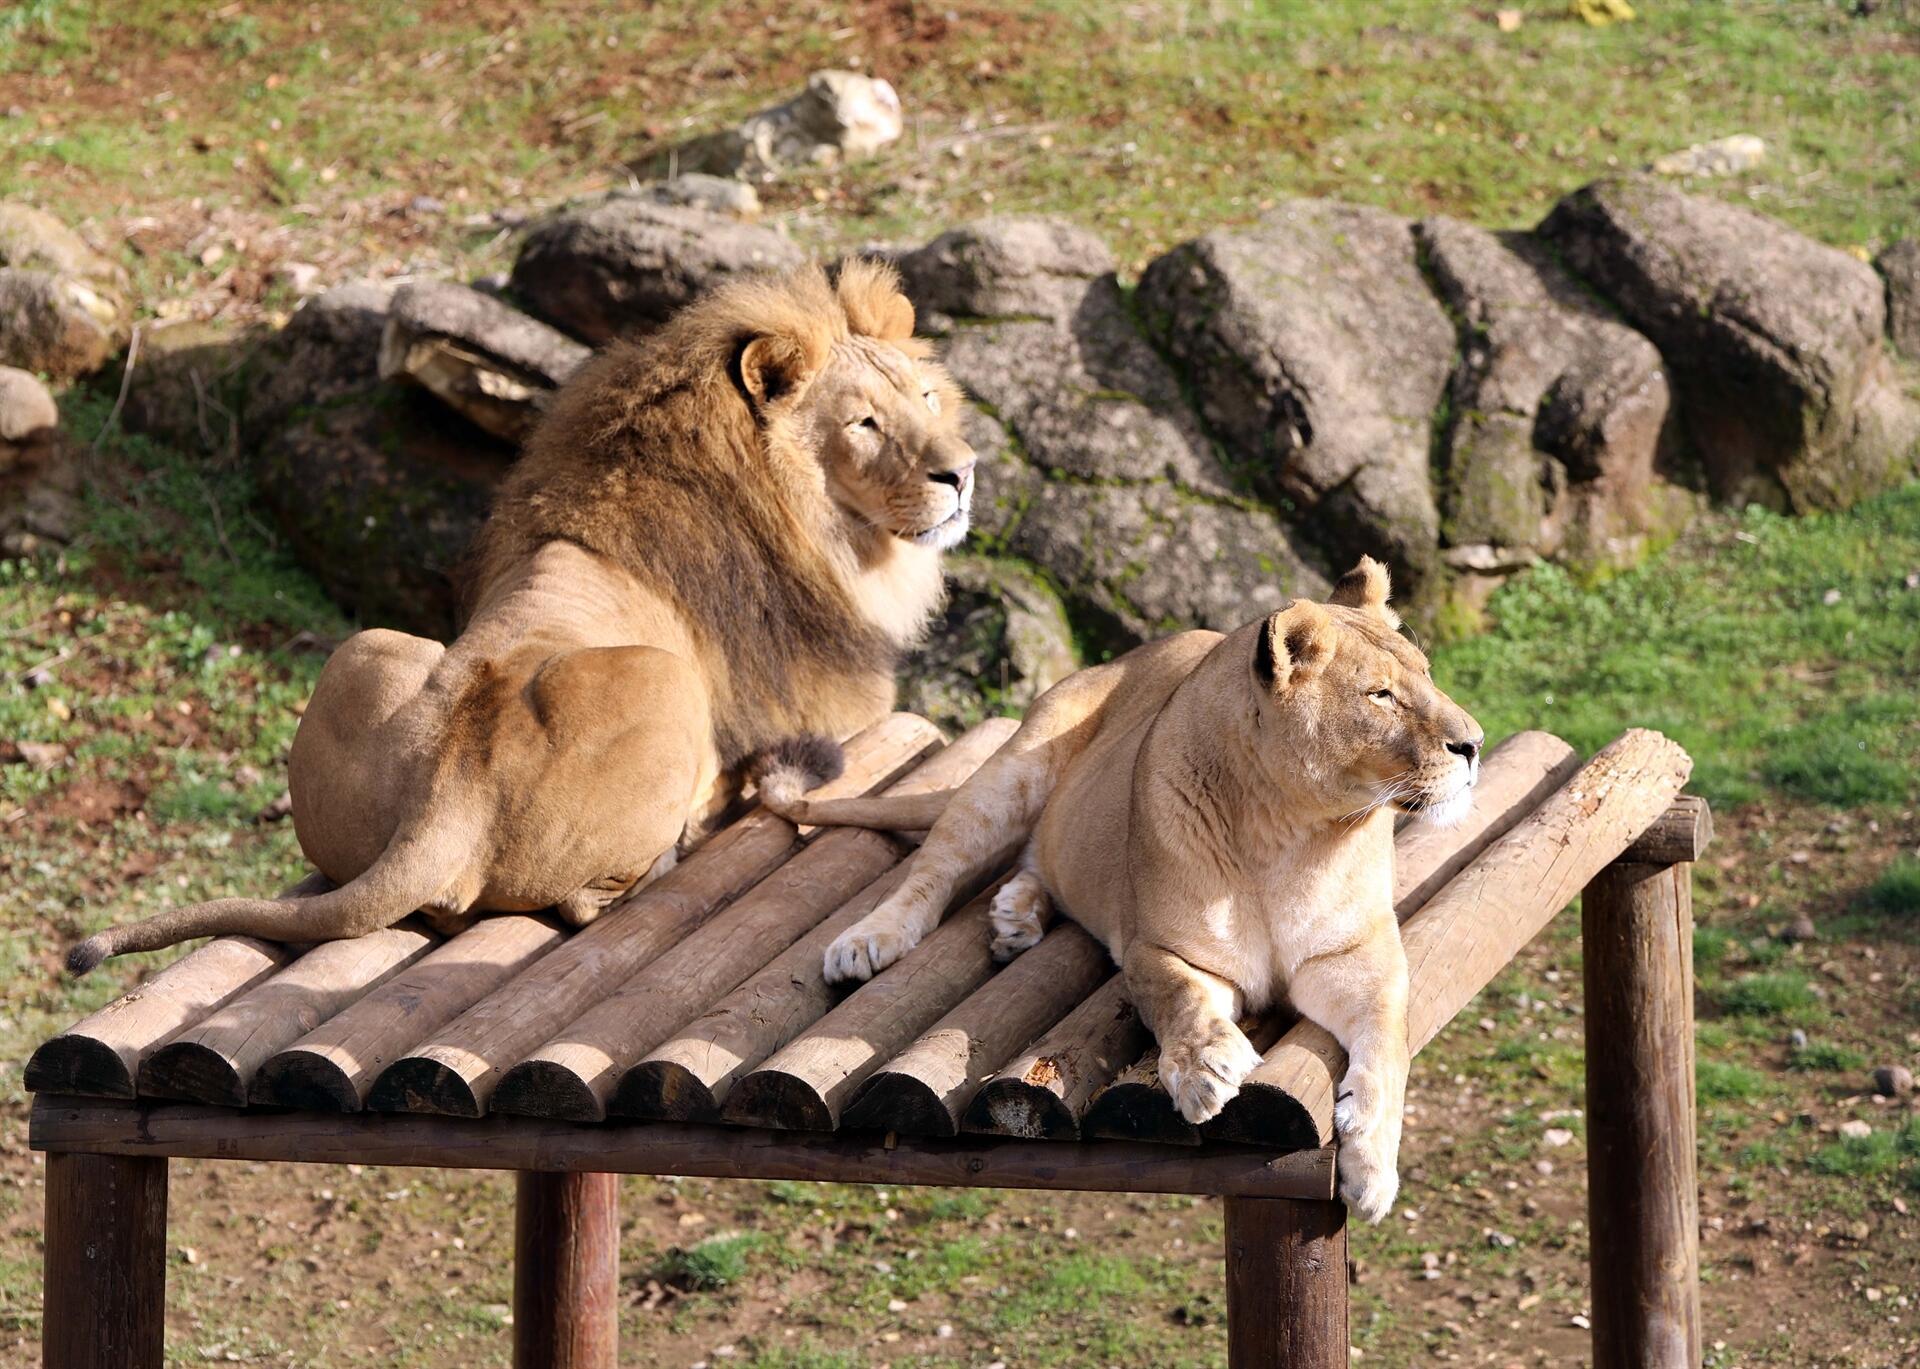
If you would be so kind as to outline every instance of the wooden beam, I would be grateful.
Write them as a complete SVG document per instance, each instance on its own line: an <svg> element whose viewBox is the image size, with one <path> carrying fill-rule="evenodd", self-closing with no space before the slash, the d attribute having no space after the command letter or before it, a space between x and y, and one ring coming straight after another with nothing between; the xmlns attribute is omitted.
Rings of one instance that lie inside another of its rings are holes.
<svg viewBox="0 0 1920 1369"><path fill-rule="evenodd" d="M727 827L662 878L577 933L506 986L484 998L382 1072L369 1092L367 1106L380 1111L418 1111L470 1117L483 1115L493 1091L504 1072L787 860L800 839L792 825L766 811L756 811ZM930 722L898 713L861 734L846 745L846 770L823 794L858 794L891 780L942 740Z"/></svg>
<svg viewBox="0 0 1920 1369"><path fill-rule="evenodd" d="M522 1172L517 1179L513 1304L513 1369L617 1369L619 1316L618 1259L619 1252L618 1175L601 1172Z"/></svg>
<svg viewBox="0 0 1920 1369"><path fill-rule="evenodd" d="M220 937L182 957L134 989L43 1044L32 1054L23 1079L27 1090L126 1098L135 1096L139 1066L147 1053L283 967L295 954L289 947L250 938ZM315 873L282 893L282 898L323 891L333 886Z"/></svg>
<svg viewBox="0 0 1920 1369"><path fill-rule="evenodd" d="M1087 1137L1154 1141L1162 1144L1199 1145L1202 1131L1180 1115L1158 1074L1158 1044L1150 1047L1108 1085L1093 1096L1082 1121L1082 1133ZM1296 1020L1291 1013L1276 1011L1239 1024L1256 1052L1266 1053ZM1281 1148L1291 1148L1284 1132L1262 1137L1260 1144Z"/></svg>
<svg viewBox="0 0 1920 1369"><path fill-rule="evenodd" d="M889 834L855 827L827 830L723 912L656 959L551 1040L506 1072L489 1107L516 1114L594 1121L605 1119L609 1099L628 1068L897 864L906 847ZM997 750L1015 727L1009 719L977 727L930 758L886 791L897 796L955 788Z"/></svg>
<svg viewBox="0 0 1920 1369"><path fill-rule="evenodd" d="M244 1106L256 1071L275 1053L427 954L441 939L412 920L362 936L317 945L286 968L243 993L145 1058L138 1073L139 1095Z"/></svg>
<svg viewBox="0 0 1920 1369"><path fill-rule="evenodd" d="M1629 1366L1700 1366L1702 1354L1698 1273L1691 897L1691 865L1611 864L1587 884L1582 901L1583 971L1585 986L1588 1184L1592 1293L1593 1362L1597 1369L1625 1369Z"/></svg>
<svg viewBox="0 0 1920 1369"><path fill-rule="evenodd" d="M1655 732L1633 729L1602 750L1534 811L1491 845L1403 925L1410 976L1409 1044L1416 1053L1601 869L1674 802L1691 769L1691 762L1679 746ZM1266 1140L1272 1119L1295 1104L1308 1114L1316 1143L1331 1144L1334 1085L1346 1071L1345 1055L1331 1034L1306 1020L1292 1027L1243 1084L1240 1094L1205 1128L1206 1134L1223 1140Z"/></svg>
<svg viewBox="0 0 1920 1369"><path fill-rule="evenodd" d="M991 893L979 896L946 921L888 971L863 984L826 1015L741 1080L721 1110L727 1121L746 1126L832 1131L854 1094L874 1071L985 982L993 972L988 915Z"/></svg>
<svg viewBox="0 0 1920 1369"><path fill-rule="evenodd" d="M758 1130L663 1123L590 1125L503 1116L470 1120L421 1115L242 1112L187 1103L148 1103L42 1095L35 1098L29 1129L29 1146L47 1152L510 1170L530 1169L883 1184L1331 1199L1334 1193L1333 1152L1328 1148L1282 1155L1232 1144L1177 1149L1121 1141L1094 1144L989 1138L927 1139Z"/></svg>
<svg viewBox="0 0 1920 1369"><path fill-rule="evenodd" d="M1018 1049L1060 1021L1108 978L1113 968L1105 948L1076 925L1059 924L870 1077L847 1108L841 1125L915 1135L950 1136L958 1134L961 1115L983 1082Z"/></svg>
<svg viewBox="0 0 1920 1369"><path fill-rule="evenodd" d="M1150 1036L1125 992L1121 976L1114 974L1060 1023L983 1084L970 1105L962 1129L972 1133L1070 1141L1080 1137L1080 1119L1095 1091L1112 1080L1128 1062L1138 1059L1149 1044Z"/></svg>
<svg viewBox="0 0 1920 1369"><path fill-rule="evenodd" d="M163 1364L167 1195L167 1162L164 1157L61 1153L49 1155L46 1167L44 1285L41 1323L43 1369L158 1369ZM125 1112L133 1105L108 1104Z"/></svg>
<svg viewBox="0 0 1920 1369"><path fill-rule="evenodd" d="M1345 1206L1339 1203L1230 1198L1225 1203L1226 1272L1230 1369L1344 1369L1349 1363L1349 1287Z"/></svg>
<svg viewBox="0 0 1920 1369"><path fill-rule="evenodd" d="M551 915L498 914L486 916L269 1059L254 1076L248 1099L254 1104L335 1111L360 1111L376 1078L386 1067L488 994L511 980L561 943L565 934Z"/></svg>
<svg viewBox="0 0 1920 1369"><path fill-rule="evenodd" d="M1711 811L1707 801L1700 796L1683 794L1624 850L1618 859L1624 863L1663 865L1697 862L1711 841L1713 834Z"/></svg>

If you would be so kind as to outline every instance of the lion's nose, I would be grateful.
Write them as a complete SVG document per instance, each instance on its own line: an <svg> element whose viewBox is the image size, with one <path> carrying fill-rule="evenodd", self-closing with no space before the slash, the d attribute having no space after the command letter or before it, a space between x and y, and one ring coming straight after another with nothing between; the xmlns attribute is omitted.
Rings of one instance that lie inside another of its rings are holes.
<svg viewBox="0 0 1920 1369"><path fill-rule="evenodd" d="M972 481L975 463L970 463L953 470L930 472L929 478L935 482L951 486L959 493L965 493Z"/></svg>
<svg viewBox="0 0 1920 1369"><path fill-rule="evenodd" d="M1450 752L1462 756L1471 766L1484 743L1484 733L1472 738L1447 742L1446 749Z"/></svg>

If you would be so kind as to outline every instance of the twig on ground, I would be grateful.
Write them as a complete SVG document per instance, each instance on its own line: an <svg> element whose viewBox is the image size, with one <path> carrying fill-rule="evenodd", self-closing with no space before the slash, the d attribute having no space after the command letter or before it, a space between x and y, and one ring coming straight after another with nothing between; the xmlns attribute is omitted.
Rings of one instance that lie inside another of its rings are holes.
<svg viewBox="0 0 1920 1369"><path fill-rule="evenodd" d="M117 424L129 392L132 378L137 364L144 324L135 324L132 330L120 385L116 399L105 421L91 444L91 450L97 454L104 440Z"/></svg>

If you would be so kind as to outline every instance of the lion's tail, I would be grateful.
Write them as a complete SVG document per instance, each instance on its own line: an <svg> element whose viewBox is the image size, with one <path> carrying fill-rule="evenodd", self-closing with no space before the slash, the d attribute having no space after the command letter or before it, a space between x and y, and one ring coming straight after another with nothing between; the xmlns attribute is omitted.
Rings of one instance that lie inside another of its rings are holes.
<svg viewBox="0 0 1920 1369"><path fill-rule="evenodd" d="M762 804L771 811L800 825L856 826L898 831L923 831L930 827L956 791L948 790L889 797L855 797L808 801L803 794L839 776L845 762L838 742L812 733L788 738L753 755L746 766L748 777L756 784Z"/></svg>
<svg viewBox="0 0 1920 1369"><path fill-rule="evenodd" d="M471 824L439 822L428 832L398 835L367 870L347 884L325 893L274 899L226 898L173 909L143 921L109 928L71 947L66 963L69 973L83 975L111 955L158 949L199 936L233 934L300 943L353 938L391 925L442 893L471 854L476 841Z"/></svg>

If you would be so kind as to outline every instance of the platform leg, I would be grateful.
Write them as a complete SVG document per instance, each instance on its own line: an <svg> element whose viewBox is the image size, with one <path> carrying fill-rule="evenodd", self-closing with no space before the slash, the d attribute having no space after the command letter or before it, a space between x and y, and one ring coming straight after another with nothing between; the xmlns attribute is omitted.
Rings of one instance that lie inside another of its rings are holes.
<svg viewBox="0 0 1920 1369"><path fill-rule="evenodd" d="M1582 919L1585 1007L1593 1362L1596 1369L1695 1369L1702 1361L1698 1268L1692 955L1691 864L1657 865L1618 863L1604 869L1584 890Z"/></svg>
<svg viewBox="0 0 1920 1369"><path fill-rule="evenodd" d="M1230 1369L1341 1369L1349 1363L1348 1278L1346 1208L1339 1202L1246 1198L1225 1199L1226 1274Z"/></svg>
<svg viewBox="0 0 1920 1369"><path fill-rule="evenodd" d="M612 1174L523 1172L518 1175L514 1291L514 1369L616 1369L618 1334L618 1176Z"/></svg>
<svg viewBox="0 0 1920 1369"><path fill-rule="evenodd" d="M57 1152L47 1155L42 1350L44 1369L159 1369L163 1362L167 1193L166 1159Z"/></svg>

